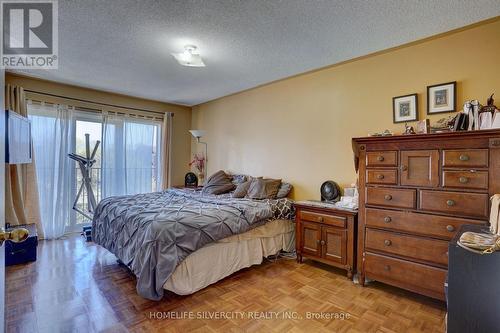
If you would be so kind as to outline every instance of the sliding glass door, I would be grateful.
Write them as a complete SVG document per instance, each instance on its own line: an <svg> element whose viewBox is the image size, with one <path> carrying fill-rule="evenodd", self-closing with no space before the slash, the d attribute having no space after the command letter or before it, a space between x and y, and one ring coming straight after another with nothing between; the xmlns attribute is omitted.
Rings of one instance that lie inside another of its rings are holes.
<svg viewBox="0 0 500 333"><path fill-rule="evenodd" d="M86 156L86 141L85 134L89 134L89 155L92 153L97 141L102 142L102 116L98 114L86 112L76 112L74 119L75 134L72 146L73 152L81 156ZM83 184L83 179L82 174L77 163L75 161L71 177L72 194L71 198L75 201L78 191L82 188L82 192L75 204L76 207L82 211L88 211L87 189ZM99 145L94 158L95 162L89 175L91 180L92 187L97 203L101 198L101 145ZM71 218L67 223L66 228L66 232L81 231L83 226L92 222L89 219L74 210L71 210Z"/></svg>
<svg viewBox="0 0 500 333"><path fill-rule="evenodd" d="M95 161L90 175L92 187L97 202L106 197L111 196L151 192L160 190L159 177L161 122L123 115L114 115L79 111L66 106L56 105L37 105L28 103L28 113L32 122L35 162L39 187L42 224L48 238L57 238L68 232L80 231L83 225L89 225L91 221L73 209L73 204L83 181L80 170L76 162L68 158L68 153L74 153L86 157L85 133L90 135L90 154L98 140L102 142L95 155ZM87 195L85 187L75 205L84 212L88 207Z"/></svg>
<svg viewBox="0 0 500 333"><path fill-rule="evenodd" d="M120 116L108 115L105 119L103 130L102 193L103 197L119 195L152 192L160 189L159 176L159 167L160 159L159 152L161 127L159 122Z"/></svg>

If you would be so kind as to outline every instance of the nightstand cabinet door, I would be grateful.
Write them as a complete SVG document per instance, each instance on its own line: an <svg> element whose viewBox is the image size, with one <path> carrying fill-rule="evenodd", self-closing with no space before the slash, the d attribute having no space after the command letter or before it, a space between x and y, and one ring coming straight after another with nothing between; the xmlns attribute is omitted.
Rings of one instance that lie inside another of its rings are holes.
<svg viewBox="0 0 500 333"><path fill-rule="evenodd" d="M302 253L311 255L316 256L321 256L321 225L316 223L302 222L301 227L301 235Z"/></svg>
<svg viewBox="0 0 500 333"><path fill-rule="evenodd" d="M322 226L322 238L321 242L322 248L322 257L326 260L342 264L346 263L347 230L331 227Z"/></svg>

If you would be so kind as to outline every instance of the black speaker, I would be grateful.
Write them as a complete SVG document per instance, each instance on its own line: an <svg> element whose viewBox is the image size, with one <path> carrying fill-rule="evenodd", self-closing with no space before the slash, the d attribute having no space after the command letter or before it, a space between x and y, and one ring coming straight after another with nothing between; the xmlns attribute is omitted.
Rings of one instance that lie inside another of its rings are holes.
<svg viewBox="0 0 500 333"><path fill-rule="evenodd" d="M321 201L323 201L336 202L340 200L341 192L340 188L336 182L332 181L328 180L330 181L325 181L321 186L320 191L321 197Z"/></svg>
<svg viewBox="0 0 500 333"><path fill-rule="evenodd" d="M196 188L198 185L198 177L192 172L188 172L185 176L185 187L191 187Z"/></svg>

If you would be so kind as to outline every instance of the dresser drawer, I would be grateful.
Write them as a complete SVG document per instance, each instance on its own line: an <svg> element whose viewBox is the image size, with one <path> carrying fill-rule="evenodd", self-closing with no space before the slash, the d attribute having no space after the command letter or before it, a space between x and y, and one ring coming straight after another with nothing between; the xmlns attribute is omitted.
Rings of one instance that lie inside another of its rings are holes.
<svg viewBox="0 0 500 333"><path fill-rule="evenodd" d="M439 299L444 299L444 284L447 270L399 259L391 258L386 256L370 253L366 253L364 266L366 274L371 278L395 285L406 289Z"/></svg>
<svg viewBox="0 0 500 333"><path fill-rule="evenodd" d="M368 251L378 251L382 252L434 263L443 266L447 266L448 262L448 258L447 254L448 250L448 241L425 238L416 236L402 235L397 233L370 229L366 229L366 236L365 245Z"/></svg>
<svg viewBox="0 0 500 333"><path fill-rule="evenodd" d="M367 152L366 155L366 164L368 167L375 166L397 166L398 162L397 151L380 151L378 152Z"/></svg>
<svg viewBox="0 0 500 333"><path fill-rule="evenodd" d="M489 205L488 194L467 193L459 192L446 192L436 191L420 190L420 210L438 212L483 218L487 218Z"/></svg>
<svg viewBox="0 0 500 333"><path fill-rule="evenodd" d="M447 171L443 171L443 187L455 188L478 189L488 189L488 171Z"/></svg>
<svg viewBox="0 0 500 333"><path fill-rule="evenodd" d="M408 189L386 188L380 188L366 187L366 203L369 205L375 205L392 207L405 208L416 208L416 190Z"/></svg>
<svg viewBox="0 0 500 333"><path fill-rule="evenodd" d="M380 209L366 208L365 213L366 227L379 228L402 232L451 240L462 224L485 224L487 221L481 221L442 216L419 213L409 212L395 211Z"/></svg>
<svg viewBox="0 0 500 333"><path fill-rule="evenodd" d="M367 169L366 174L367 184L378 184L397 185L397 170L395 169Z"/></svg>
<svg viewBox="0 0 500 333"><path fill-rule="evenodd" d="M315 212L305 210L301 210L299 214L300 219L306 221L322 223L338 227L345 228L346 226L346 217L342 216L323 214Z"/></svg>
<svg viewBox="0 0 500 333"><path fill-rule="evenodd" d="M443 150L443 167L488 167L488 149L470 149L466 150Z"/></svg>

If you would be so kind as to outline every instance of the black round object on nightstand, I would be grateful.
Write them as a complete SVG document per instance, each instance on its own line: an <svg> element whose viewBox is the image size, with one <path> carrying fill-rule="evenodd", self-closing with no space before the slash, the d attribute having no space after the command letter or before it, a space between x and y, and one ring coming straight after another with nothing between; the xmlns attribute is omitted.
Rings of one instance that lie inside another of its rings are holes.
<svg viewBox="0 0 500 333"><path fill-rule="evenodd" d="M185 176L185 187L197 187L198 185L198 178L195 173L191 172L188 172Z"/></svg>
<svg viewBox="0 0 500 333"><path fill-rule="evenodd" d="M335 202L340 200L341 191L340 188L336 182L332 181L325 181L321 186L320 190L321 196L321 201L330 201Z"/></svg>

